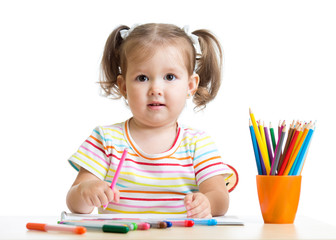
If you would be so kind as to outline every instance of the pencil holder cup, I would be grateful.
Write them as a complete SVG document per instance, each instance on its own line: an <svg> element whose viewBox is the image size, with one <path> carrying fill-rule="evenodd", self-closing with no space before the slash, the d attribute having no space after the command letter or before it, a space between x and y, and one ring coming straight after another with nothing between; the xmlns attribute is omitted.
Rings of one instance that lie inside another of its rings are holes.
<svg viewBox="0 0 336 240"><path fill-rule="evenodd" d="M301 176L275 176L257 175L256 179L258 195L261 212L265 223L286 224L290 224L294 222L299 202L301 186Z"/></svg>

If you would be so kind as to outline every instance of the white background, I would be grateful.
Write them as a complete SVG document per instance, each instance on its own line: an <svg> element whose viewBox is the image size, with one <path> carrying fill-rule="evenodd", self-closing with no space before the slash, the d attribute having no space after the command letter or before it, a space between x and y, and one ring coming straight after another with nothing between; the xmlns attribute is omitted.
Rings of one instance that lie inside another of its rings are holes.
<svg viewBox="0 0 336 240"><path fill-rule="evenodd" d="M203 112L194 113L190 101L181 117L181 122L206 131L213 137L225 161L235 167L239 171L240 182L235 191L231 193L231 203L228 215L249 215L260 216L255 180L256 168L248 125L248 108L252 108L256 117L276 126L281 119L291 123L293 119L305 121L317 120L317 127L303 171L302 188L298 214L335 223L335 168L336 164L335 149L335 132L336 26L336 3L332 1L174 1L122 1L0 1L0 102L1 106L0 133L1 170L0 175L1 195L0 199L1 215L58 215L67 208L65 202L66 194L76 175L76 171L67 162L68 158L89 135L94 127L123 121L131 116L123 101L114 101L99 96L98 89L99 66L105 41L112 30L120 24L132 25L136 23L158 22L173 23L180 26L189 25L192 30L203 28L212 30L221 41L225 54L223 83L218 96Z"/></svg>

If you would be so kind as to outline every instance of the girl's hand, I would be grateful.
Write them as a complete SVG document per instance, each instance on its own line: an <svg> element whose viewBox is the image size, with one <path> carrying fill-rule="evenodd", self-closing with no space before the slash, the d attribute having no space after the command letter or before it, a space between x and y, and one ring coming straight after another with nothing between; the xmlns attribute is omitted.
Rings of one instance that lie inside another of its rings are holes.
<svg viewBox="0 0 336 240"><path fill-rule="evenodd" d="M187 195L184 200L184 203L187 210L187 217L190 218L210 218L212 217L211 212L211 206L209 201L207 197L203 194L199 192L195 193L192 193Z"/></svg>
<svg viewBox="0 0 336 240"><path fill-rule="evenodd" d="M112 190L109 183L98 179L96 180L90 180L81 182L78 186L78 190L80 194L81 197L88 206L92 206L98 207L106 205L110 202L112 201L119 202L120 196L119 190L115 188Z"/></svg>

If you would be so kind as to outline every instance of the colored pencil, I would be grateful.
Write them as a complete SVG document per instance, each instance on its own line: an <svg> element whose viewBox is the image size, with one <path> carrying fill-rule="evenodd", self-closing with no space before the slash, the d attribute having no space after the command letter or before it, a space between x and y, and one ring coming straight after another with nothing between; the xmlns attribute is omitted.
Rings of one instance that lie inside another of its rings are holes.
<svg viewBox="0 0 336 240"><path fill-rule="evenodd" d="M291 125L290 123L290 129L289 127L287 138L284 149L284 153L286 153L288 149L289 145L291 141L292 136L294 131L294 119ZM279 165L280 167L284 159L285 155L286 154L282 154L280 157L279 163L278 165L278 169L277 169L279 172Z"/></svg>
<svg viewBox="0 0 336 240"><path fill-rule="evenodd" d="M266 174L269 175L270 171L270 167L268 155L267 151L264 146L262 141L261 136L256 123L254 115L251 110L250 108L249 111L249 112L253 127L260 150L262 155L264 164L266 169Z"/></svg>
<svg viewBox="0 0 336 240"><path fill-rule="evenodd" d="M258 145L258 150L260 161L262 171L262 175L267 175L266 169L264 163L262 155L260 151L260 149Z"/></svg>
<svg viewBox="0 0 336 240"><path fill-rule="evenodd" d="M279 152L278 149L281 135L278 139L275 150L274 155L274 159L276 157L278 152ZM274 164L274 160L273 158L272 164ZM271 167L272 169L272 166Z"/></svg>
<svg viewBox="0 0 336 240"><path fill-rule="evenodd" d="M259 128L262 139L263 145L264 143L264 147L266 150L268 154L268 152L266 142L265 134L263 125L261 121L261 120L258 121L259 124Z"/></svg>
<svg viewBox="0 0 336 240"><path fill-rule="evenodd" d="M283 126L282 128L282 132L276 148L277 150L276 156L273 162L271 170L271 175L275 175L276 173L277 166L279 162L280 155L283 143L286 133L286 126Z"/></svg>
<svg viewBox="0 0 336 240"><path fill-rule="evenodd" d="M269 163L271 166L271 160L269 156L270 156L268 152L268 150L266 140L264 129L263 123L262 123L260 119L258 122L261 135L263 144L264 144L264 149L266 150L268 157Z"/></svg>
<svg viewBox="0 0 336 240"><path fill-rule="evenodd" d="M258 147L256 140L255 135L251 121L250 119L249 121L249 126L251 138L254 152L256 163L259 176L260 175L262 175L262 172L260 160L259 156Z"/></svg>
<svg viewBox="0 0 336 240"><path fill-rule="evenodd" d="M272 141L273 152L275 152L276 144L276 142L274 134L274 130L271 124L271 121L270 124L270 133Z"/></svg>
<svg viewBox="0 0 336 240"><path fill-rule="evenodd" d="M286 127L285 120L279 121L278 130L278 139L276 140L273 127L270 121L269 129L265 126L265 122L260 120L256 121L251 109L249 108L250 119L249 122L249 127L253 149L258 172L259 175L287 175L292 176L297 175L301 175L302 171L316 126L310 122L302 124L302 122L296 121L293 120L288 129L287 140L286 137Z"/></svg>
<svg viewBox="0 0 336 240"><path fill-rule="evenodd" d="M268 128L265 125L264 123L264 130L266 141L266 143L268 151L270 161L270 165L272 165L273 157L273 151L271 147L269 136L268 132Z"/></svg>
<svg viewBox="0 0 336 240"><path fill-rule="evenodd" d="M301 126L301 122L300 125L299 130L299 134L295 143L292 155L291 154L291 158L292 156L296 150L298 146L299 142L300 142L303 135L303 130L304 126Z"/></svg>

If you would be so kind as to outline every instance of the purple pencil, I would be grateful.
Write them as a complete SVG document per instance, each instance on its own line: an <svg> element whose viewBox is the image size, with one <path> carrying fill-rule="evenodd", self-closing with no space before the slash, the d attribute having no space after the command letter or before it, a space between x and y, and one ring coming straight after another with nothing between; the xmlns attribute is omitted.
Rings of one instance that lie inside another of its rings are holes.
<svg viewBox="0 0 336 240"><path fill-rule="evenodd" d="M269 155L270 165L271 167L273 160L273 155L272 148L270 144L270 140L268 132L268 128L266 126L264 122L264 129L266 141L267 146Z"/></svg>

